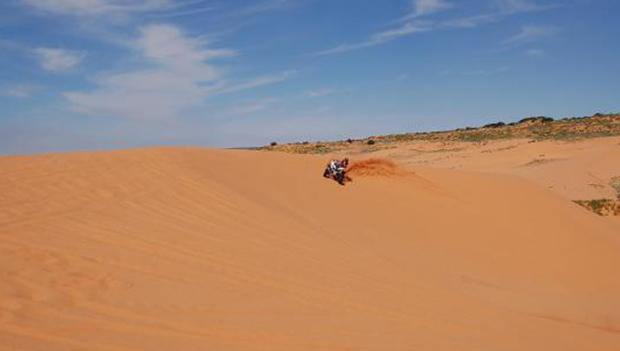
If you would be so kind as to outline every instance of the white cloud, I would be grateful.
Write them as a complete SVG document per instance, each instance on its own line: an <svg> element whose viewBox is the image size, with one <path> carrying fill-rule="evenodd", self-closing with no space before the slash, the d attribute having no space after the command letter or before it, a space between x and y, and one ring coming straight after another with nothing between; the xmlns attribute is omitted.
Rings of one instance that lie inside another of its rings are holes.
<svg viewBox="0 0 620 351"><path fill-rule="evenodd" d="M485 24L498 22L500 20L504 17L508 15L507 13L490 13L486 14L482 14L452 19L446 20L441 22L436 28L456 29L460 29L475 28L481 25Z"/></svg>
<svg viewBox="0 0 620 351"><path fill-rule="evenodd" d="M322 88L320 89L307 91L304 96L308 97L313 98L326 96L334 94L336 92L334 89L326 88Z"/></svg>
<svg viewBox="0 0 620 351"><path fill-rule="evenodd" d="M210 90L211 93L215 94L228 93L251 89L282 82L288 80L298 72L294 70L288 70L280 73L261 76L242 82L238 83L233 83L223 84Z"/></svg>
<svg viewBox="0 0 620 351"><path fill-rule="evenodd" d="M245 115L260 111L265 109L271 106L275 103L279 101L278 99L274 98L265 98L263 99L257 100L246 104L233 107L230 111L230 113L238 115Z"/></svg>
<svg viewBox="0 0 620 351"><path fill-rule="evenodd" d="M314 56L321 56L335 54L371 47L381 45L399 38L415 34L432 30L431 24L428 22L422 22L419 21L415 22L408 22L399 27L392 29L376 33L372 35L365 41L352 44L342 44L336 47L315 53Z"/></svg>
<svg viewBox="0 0 620 351"><path fill-rule="evenodd" d="M313 54L315 56L329 55L347 52L381 45L400 38L413 35L418 33L449 29L459 29L474 28L484 24L493 23L497 22L509 16L530 12L543 11L558 7L555 5L539 5L530 1L520 0L496 0L499 8L497 11L493 12L449 19L435 20L422 20L418 18L452 8L452 4L443 0L414 0L412 3L413 7L413 11L397 22L406 22L399 27L379 32L371 35L364 41L350 44L348 43L342 44L332 48L320 51Z"/></svg>
<svg viewBox="0 0 620 351"><path fill-rule="evenodd" d="M544 50L540 49L529 49L525 51L525 53L526 55L532 57L542 57L546 55L546 53Z"/></svg>
<svg viewBox="0 0 620 351"><path fill-rule="evenodd" d="M319 115L324 114L331 111L332 109L332 107L330 106L318 106L314 111L314 113L319 114Z"/></svg>
<svg viewBox="0 0 620 351"><path fill-rule="evenodd" d="M176 73L186 76L191 76L198 80L212 80L217 77L218 73L214 66L206 62L216 58L236 56L236 51L225 49L207 49L203 48L205 43L197 39L188 37L178 28L170 25L149 25L140 29L140 36L136 43L138 51L148 60L152 62L168 68Z"/></svg>
<svg viewBox="0 0 620 351"><path fill-rule="evenodd" d="M170 0L19 0L25 5L43 14L55 15L72 16L88 21L97 20L101 20L105 22L118 24L125 23L135 15L147 14L149 18L170 18L196 15L211 11L216 8L203 5L209 0L188 0L184 1Z"/></svg>
<svg viewBox="0 0 620 351"><path fill-rule="evenodd" d="M447 69L439 71L438 74L441 76L453 76L457 75L473 77L479 77L492 76L502 74L509 71L511 67L505 66L502 66L494 68L485 68L477 69L462 71L456 71Z"/></svg>
<svg viewBox="0 0 620 351"><path fill-rule="evenodd" d="M141 28L139 37L133 42L135 50L144 61L145 68L119 73L104 74L95 79L97 88L90 92L65 92L65 97L75 111L96 115L143 119L162 119L175 117L190 108L200 105L208 96L218 93L228 93L283 81L289 77L290 73L255 78L249 81L233 84L226 83L223 70L212 61L236 55L234 51L225 49L209 49L203 41L188 36L178 28L170 25L150 25Z"/></svg>
<svg viewBox="0 0 620 351"><path fill-rule="evenodd" d="M403 26L389 30L373 34L370 38L370 42L379 44L387 42L401 37L410 35L416 33L423 32L427 31L431 29L427 23L421 22L407 22Z"/></svg>
<svg viewBox="0 0 620 351"><path fill-rule="evenodd" d="M201 8L197 8L184 10L172 12L152 15L151 17L156 18L169 18L186 16L190 16L207 12L213 11L215 7L199 7Z"/></svg>
<svg viewBox="0 0 620 351"><path fill-rule="evenodd" d="M509 38L504 41L504 44L508 45L517 46L529 43L543 39L551 37L557 34L559 28L552 26L545 26L527 25L522 27L518 33Z"/></svg>
<svg viewBox="0 0 620 351"><path fill-rule="evenodd" d="M413 12L406 17L410 18L419 17L439 12L453 7L452 4L444 0L412 0Z"/></svg>
<svg viewBox="0 0 620 351"><path fill-rule="evenodd" d="M39 87L35 85L20 83L22 84L17 84L4 87L2 90L2 95L10 96L16 98L27 98L31 96Z"/></svg>
<svg viewBox="0 0 620 351"><path fill-rule="evenodd" d="M347 52L365 48L375 46L382 43L376 43L369 41L362 42L353 44L342 44L332 48L316 52L311 55L316 56L322 56L335 54Z"/></svg>
<svg viewBox="0 0 620 351"><path fill-rule="evenodd" d="M489 76L503 73L509 71L509 67L505 66L502 66L502 67L486 69L481 69L462 72L463 75L468 76Z"/></svg>
<svg viewBox="0 0 620 351"><path fill-rule="evenodd" d="M85 55L82 53L75 51L53 48L40 47L32 50L39 58L41 66L47 71L56 72L61 72L69 70L79 64L83 59Z"/></svg>
<svg viewBox="0 0 620 351"><path fill-rule="evenodd" d="M530 1L522 0L496 0L496 3L498 10L494 12L480 14L459 18L444 20L438 24L438 28L474 28L483 24L494 23L499 21L509 16L517 15L532 12L537 12L550 10L559 7L558 5L541 5Z"/></svg>
<svg viewBox="0 0 620 351"><path fill-rule="evenodd" d="M556 7L559 5L542 5L537 3L533 1L525 0L496 0L498 6L502 12L509 13L528 12L532 12L544 10Z"/></svg>
<svg viewBox="0 0 620 351"><path fill-rule="evenodd" d="M238 15L245 16L253 15L258 13L279 10L286 8L295 4L297 1L289 0L265 0L241 9L234 14Z"/></svg>
<svg viewBox="0 0 620 351"><path fill-rule="evenodd" d="M172 2L169 0L21 0L24 4L43 12L62 15L92 16L96 15L115 14L119 14L135 12L144 12L156 10L160 10L172 7Z"/></svg>

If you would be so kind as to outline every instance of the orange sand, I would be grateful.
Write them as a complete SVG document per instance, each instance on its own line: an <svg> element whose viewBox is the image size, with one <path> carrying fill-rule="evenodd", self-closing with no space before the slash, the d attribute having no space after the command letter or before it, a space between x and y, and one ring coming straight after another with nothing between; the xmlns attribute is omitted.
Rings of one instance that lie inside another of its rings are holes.
<svg viewBox="0 0 620 351"><path fill-rule="evenodd" d="M359 174L344 187L320 176L326 158L262 152L172 148L0 158L0 350L463 350L620 350L620 236L616 222L591 214L551 190L514 176L415 167L415 172L396 177Z"/></svg>
<svg viewBox="0 0 620 351"><path fill-rule="evenodd" d="M357 157L387 157L409 167L437 167L461 170L468 170L516 175L537 183L571 200L584 200L616 197L616 191L608 184L613 177L620 177L620 137L609 137L571 141L547 141L533 142L527 139L513 140L504 140L475 143L458 142L446 143L417 142L396 144L385 150L370 154L353 155L353 159Z"/></svg>

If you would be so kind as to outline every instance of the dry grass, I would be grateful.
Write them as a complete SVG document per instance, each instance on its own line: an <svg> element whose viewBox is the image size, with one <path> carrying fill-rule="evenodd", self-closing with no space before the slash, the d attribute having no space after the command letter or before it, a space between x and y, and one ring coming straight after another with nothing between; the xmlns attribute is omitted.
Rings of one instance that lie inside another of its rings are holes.
<svg viewBox="0 0 620 351"><path fill-rule="evenodd" d="M470 127L447 131L396 134L380 136L372 136L364 139L326 142L302 142L263 147L262 149L295 153L315 154L335 152L350 149L354 147L362 147L364 152L371 152L384 149L395 143L419 141L446 142L458 141L465 142L484 142L492 140L527 138L537 141L542 140L563 140L567 141L590 138L620 135L620 114L598 114L588 117L570 117L555 121L546 117L536 117L526 118L518 122L506 124L500 122L476 128Z"/></svg>
<svg viewBox="0 0 620 351"><path fill-rule="evenodd" d="M597 199L593 200L579 200L573 201L583 207L601 216L620 216L620 202L612 199Z"/></svg>
<svg viewBox="0 0 620 351"><path fill-rule="evenodd" d="M612 186L616 192L617 198L620 202L620 176L618 176L611 179L610 186Z"/></svg>

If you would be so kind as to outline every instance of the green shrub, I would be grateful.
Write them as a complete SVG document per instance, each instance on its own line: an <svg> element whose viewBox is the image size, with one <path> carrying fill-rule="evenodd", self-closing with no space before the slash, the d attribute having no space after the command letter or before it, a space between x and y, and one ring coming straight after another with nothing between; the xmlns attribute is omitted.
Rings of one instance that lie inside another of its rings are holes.
<svg viewBox="0 0 620 351"><path fill-rule="evenodd" d="M501 122L492 123L484 125L483 128L497 128L504 127L506 125L505 123L500 121Z"/></svg>

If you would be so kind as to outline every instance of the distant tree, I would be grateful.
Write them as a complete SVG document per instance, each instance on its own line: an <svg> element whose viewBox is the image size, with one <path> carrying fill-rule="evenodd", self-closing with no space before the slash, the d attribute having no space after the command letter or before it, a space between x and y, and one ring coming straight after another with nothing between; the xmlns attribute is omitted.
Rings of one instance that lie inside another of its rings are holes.
<svg viewBox="0 0 620 351"><path fill-rule="evenodd" d="M554 121L554 119L550 117L542 116L532 116L534 117L529 117L521 119L518 123L535 122L540 122L545 123Z"/></svg>
<svg viewBox="0 0 620 351"><path fill-rule="evenodd" d="M482 127L484 128L497 128L504 127L506 125L505 123L500 121L501 122L487 124Z"/></svg>
<svg viewBox="0 0 620 351"><path fill-rule="evenodd" d="M271 145L269 146L274 147L278 145L278 143L274 141L269 144Z"/></svg>
<svg viewBox="0 0 620 351"><path fill-rule="evenodd" d="M372 139L371 139L367 141L367 144L370 145L374 145L376 142Z"/></svg>
<svg viewBox="0 0 620 351"><path fill-rule="evenodd" d="M597 113L592 116L594 117L611 117L618 116L618 113Z"/></svg>

